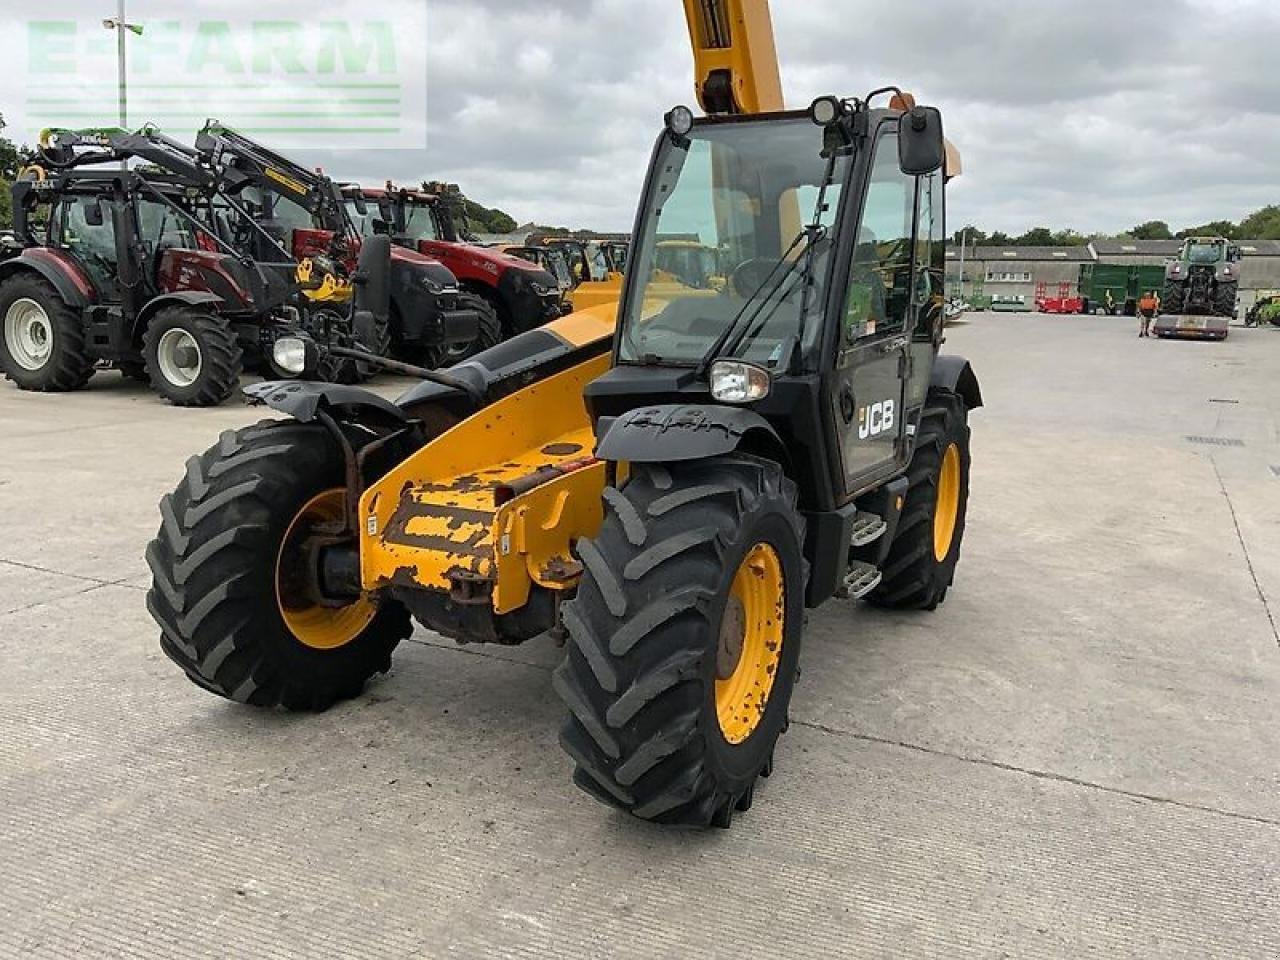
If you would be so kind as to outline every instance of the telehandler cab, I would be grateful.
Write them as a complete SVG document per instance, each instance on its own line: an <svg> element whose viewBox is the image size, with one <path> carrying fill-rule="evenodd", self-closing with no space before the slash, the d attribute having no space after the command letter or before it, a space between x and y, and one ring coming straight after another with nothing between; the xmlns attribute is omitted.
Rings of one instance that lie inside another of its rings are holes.
<svg viewBox="0 0 1280 960"><path fill-rule="evenodd" d="M735 811L750 808L758 777L770 775L797 676L805 610L835 598L865 598L882 608L930 610L943 601L953 580L965 525L970 465L968 412L982 404L977 378L963 358L943 355L944 192L959 162L944 142L941 115L890 88L861 99L820 98L808 111L780 111L780 94L756 98L713 70L699 88L706 119L681 106L669 112L648 168L620 305L571 314L444 371L422 371L425 380L394 403L361 389L293 382L250 387L252 397L291 417L224 434L218 445L189 461L185 478L161 503L162 527L146 554L155 579L147 598L166 652L199 687L239 702L307 710L357 695L418 623L462 642L519 643L548 632L568 644L552 684L567 708L561 739L583 790L642 819L671 824L728 826ZM722 288L694 288L655 278L656 250L666 236L694 234L733 265ZM692 34L696 15L718 16L719 3L689 1Z"/></svg>

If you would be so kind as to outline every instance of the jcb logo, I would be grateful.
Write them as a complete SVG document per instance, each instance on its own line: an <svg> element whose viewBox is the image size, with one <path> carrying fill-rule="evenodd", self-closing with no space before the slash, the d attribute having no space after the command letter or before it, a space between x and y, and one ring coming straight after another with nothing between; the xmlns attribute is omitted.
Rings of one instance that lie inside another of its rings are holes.
<svg viewBox="0 0 1280 960"><path fill-rule="evenodd" d="M861 408L858 413L859 423L859 438L864 440L891 431L895 425L895 402L891 399Z"/></svg>

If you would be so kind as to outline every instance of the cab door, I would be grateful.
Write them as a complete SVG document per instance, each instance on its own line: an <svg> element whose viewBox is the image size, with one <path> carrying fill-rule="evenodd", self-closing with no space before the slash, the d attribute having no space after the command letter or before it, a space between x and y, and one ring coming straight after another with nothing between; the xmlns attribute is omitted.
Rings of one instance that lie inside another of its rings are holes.
<svg viewBox="0 0 1280 960"><path fill-rule="evenodd" d="M903 174L899 167L896 126L884 125L875 139L868 187L844 300L842 328L829 400L838 438L845 496L850 497L905 465L907 416L904 389L909 368L911 337L917 318L912 275L916 225L915 205L918 187L916 178Z"/></svg>

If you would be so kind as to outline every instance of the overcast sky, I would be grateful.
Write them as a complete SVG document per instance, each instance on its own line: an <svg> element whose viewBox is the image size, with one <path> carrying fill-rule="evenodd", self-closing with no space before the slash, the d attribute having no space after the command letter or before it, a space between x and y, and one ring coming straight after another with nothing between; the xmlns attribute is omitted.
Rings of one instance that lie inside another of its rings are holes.
<svg viewBox="0 0 1280 960"><path fill-rule="evenodd" d="M943 109L948 135L962 151L966 174L953 184L948 220L953 228L969 222L1015 234L1036 225L1114 232L1149 218L1167 219L1176 228L1224 217L1236 220L1264 204L1280 202L1280 1L1266 0L774 0L773 9L787 101L799 108L823 92L856 95L890 81ZM664 111L677 102L693 103L691 54L679 0L426 0L426 150L306 151L298 156L346 179L414 181L426 177L455 180L474 198L503 208L519 220L629 230L649 150ZM183 6L183 16L234 9L292 17L297 7L274 0L200 0ZM28 140L44 121L25 105L0 103L16 138ZM157 0L130 0L130 20L175 7ZM72 8L109 13L114 3L66 0ZM369 11L370 6L343 0L325 9ZM5 36L19 13L0 13Z"/></svg>

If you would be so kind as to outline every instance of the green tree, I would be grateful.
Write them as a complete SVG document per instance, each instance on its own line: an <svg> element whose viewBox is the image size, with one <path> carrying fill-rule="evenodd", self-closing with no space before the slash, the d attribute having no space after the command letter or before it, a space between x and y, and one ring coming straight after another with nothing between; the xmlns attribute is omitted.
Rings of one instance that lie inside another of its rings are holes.
<svg viewBox="0 0 1280 960"><path fill-rule="evenodd" d="M1055 234L1048 227L1037 227L1029 230L1021 236L1014 238L1013 242L1015 245L1036 247L1051 246L1055 244Z"/></svg>
<svg viewBox="0 0 1280 960"><path fill-rule="evenodd" d="M972 225L967 225L954 233L952 239L955 244L960 244L967 235L967 242L971 245L976 245L986 243L988 239L988 235L977 227Z"/></svg>
<svg viewBox="0 0 1280 960"><path fill-rule="evenodd" d="M1173 240L1173 235L1166 221L1153 220L1137 225L1128 232L1135 240Z"/></svg>
<svg viewBox="0 0 1280 960"><path fill-rule="evenodd" d="M1185 239L1189 237L1215 237L1219 236L1229 239L1236 239L1239 235L1237 225L1228 220L1217 220L1202 225L1179 230L1176 235L1176 239Z"/></svg>
<svg viewBox="0 0 1280 960"><path fill-rule="evenodd" d="M988 236L986 242L991 245L996 246L1011 246L1013 242L1009 235L1000 231L995 231Z"/></svg>
<svg viewBox="0 0 1280 960"><path fill-rule="evenodd" d="M1271 205L1262 208L1242 220L1237 229L1236 238L1241 239L1267 239L1271 240L1280 239L1280 205Z"/></svg>
<svg viewBox="0 0 1280 960"><path fill-rule="evenodd" d="M0 114L0 229L8 229L12 227L12 216L10 187L23 163L23 153L13 142L2 135L6 125L2 114Z"/></svg>

